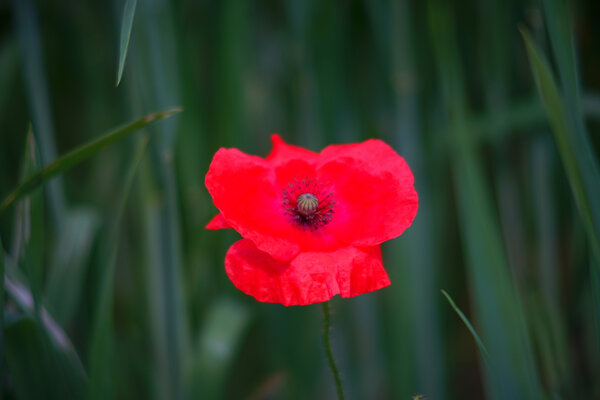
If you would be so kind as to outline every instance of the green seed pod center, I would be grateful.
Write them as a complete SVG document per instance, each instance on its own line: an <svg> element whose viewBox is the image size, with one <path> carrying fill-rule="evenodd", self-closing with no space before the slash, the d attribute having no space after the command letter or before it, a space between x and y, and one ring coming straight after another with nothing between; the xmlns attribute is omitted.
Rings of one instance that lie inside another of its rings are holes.
<svg viewBox="0 0 600 400"><path fill-rule="evenodd" d="M314 195L310 193L304 193L297 197L297 211L305 216L311 216L317 211L319 204L318 198Z"/></svg>

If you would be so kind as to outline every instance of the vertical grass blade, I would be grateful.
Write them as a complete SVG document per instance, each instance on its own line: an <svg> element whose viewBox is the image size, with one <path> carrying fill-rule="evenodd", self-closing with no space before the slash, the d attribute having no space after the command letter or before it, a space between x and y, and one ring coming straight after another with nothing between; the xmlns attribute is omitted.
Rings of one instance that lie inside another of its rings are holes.
<svg viewBox="0 0 600 400"><path fill-rule="evenodd" d="M531 303L532 324L537 340L543 370L551 391L558 392L566 387L572 378L574 369L570 362L569 348L565 317L566 307L561 303L562 289L563 284L561 277L559 250L559 226L556 215L558 206L553 185L555 178L552 166L556 164L555 149L551 135L547 134L533 142L531 159L531 181L533 185L532 190L536 224L537 264L537 280L539 284L539 295L532 296Z"/></svg>
<svg viewBox="0 0 600 400"><path fill-rule="evenodd" d="M20 73L19 56L19 49L15 39L5 39L5 40L0 47L0 120L6 121L7 109L9 105L14 99L12 95L15 84L18 80L18 74Z"/></svg>
<svg viewBox="0 0 600 400"><path fill-rule="evenodd" d="M35 134L39 145L42 164L47 165L54 161L57 154L55 142L51 108L44 68L41 39L34 1L30 0L12 0L15 17L15 25L21 51L25 82L27 91L27 97ZM52 220L56 227L60 227L66 207L66 203L61 179L49 184L47 195L49 199L49 207Z"/></svg>
<svg viewBox="0 0 600 400"><path fill-rule="evenodd" d="M244 105L242 101L244 93L243 79L245 74L243 58L244 41L246 41L248 21L248 5L245 1L233 0L221 1L219 32L218 54L216 61L219 65L217 75L219 89L217 93L217 121L218 135L223 144L232 144L238 142L243 143L247 136L247 130L244 123Z"/></svg>
<svg viewBox="0 0 600 400"><path fill-rule="evenodd" d="M452 132L453 176L459 211L461 235L467 262L469 280L481 333L489 351L490 368L485 368L489 398L538 399L543 397L525 323L524 312L510 274L491 197L468 122L468 109L461 64L458 58L459 48L456 43L454 21L448 7L436 2L429 7L430 28L441 81L444 105L447 111Z"/></svg>
<svg viewBox="0 0 600 400"><path fill-rule="evenodd" d="M17 258L23 267L28 279L29 284L36 308L40 304L43 275L44 218L44 208L43 193L39 189L32 192L20 202L17 222L19 225L15 232L23 237L15 239L15 242L21 243L21 248L18 249ZM27 134L22 169L22 174L23 180L39 168L40 162L37 150L36 141L30 127L29 132Z"/></svg>
<svg viewBox="0 0 600 400"><path fill-rule="evenodd" d="M532 142L531 167L531 174L530 178L533 185L532 191L536 224L537 243L538 275L540 293L545 303L553 309L558 309L558 301L560 294L560 277L558 247L558 227L556 213L557 209L556 200L553 195L553 176L552 167L554 160L554 149L550 136L546 136Z"/></svg>
<svg viewBox="0 0 600 400"><path fill-rule="evenodd" d="M439 249L433 227L433 217L429 211L421 212L407 232L397 240L403 254L396 254L396 265L410 264L409 268L397 268L395 283L403 287L396 289L396 303L391 310L390 319L397 319L398 307L404 307L408 322L401 325L395 335L407 337L395 337L393 347L401 347L397 342L404 341L403 346L411 347L411 355L406 354L406 349L396 354L393 360L393 364L404 364L403 368L411 370L415 377L411 383L410 375L406 374L400 379L397 372L391 379L398 386L395 395L405 397L418 391L441 400L445 398L444 377L444 352L440 333L439 314L435 297L437 276L439 272L436 268L438 251L431 251L431 247ZM429 184L430 178L423 141L422 110L420 106L420 80L418 60L415 47L419 40L415 34L417 10L412 2L404 0L391 2L391 10L381 6L385 3L367 2L374 13L377 8L377 14L371 17L373 28L381 31L376 37L390 67L389 80L394 89L395 100L393 137L389 140L407 160L415 176L415 183L419 196L419 210L430 210L435 208L436 192L443 190ZM382 25L381 21L388 21L388 27Z"/></svg>
<svg viewBox="0 0 600 400"><path fill-rule="evenodd" d="M543 9L545 18L546 26L549 34L550 42L556 63L565 99L565 106L567 110L569 124L575 136L579 136L579 140L584 140L587 135L585 132L585 126L581 117L581 91L577 68L576 56L574 42L573 31L571 21L573 17L567 1L563 0L542 0Z"/></svg>
<svg viewBox="0 0 600 400"><path fill-rule="evenodd" d="M114 366L115 356L113 346L113 329L112 312L113 284L122 220L130 190L133 184L135 176L149 141L149 136L144 136L140 141L135 155L131 160L119 198L119 202L105 242L103 269L100 280L99 295L94 316L94 321L90 351L90 376L89 399L110 399L115 397L114 388Z"/></svg>
<svg viewBox="0 0 600 400"><path fill-rule="evenodd" d="M152 389L157 398L181 399L183 395L184 371L183 359L188 350L186 317L182 299L182 280L183 262L179 203L173 150L177 132L178 121L173 120L159 127L161 131L160 139L151 144L150 163L144 164L142 170L144 178L141 185L146 235L146 264L148 268L147 293L149 297L149 306L152 311L150 336L153 347L153 372ZM158 107L179 103L180 94L177 55L178 46L171 17L173 8L170 2L162 0L146 3L139 9L138 20L141 34L136 37L136 61L140 62L137 69L145 79L137 88L144 96L144 107Z"/></svg>
<svg viewBox="0 0 600 400"><path fill-rule="evenodd" d="M44 294L45 304L62 326L66 326L72 319L82 301L84 281L87 266L90 262L92 246L99 226L99 216L93 210L85 208L70 209L67 213L63 228L57 241L49 263L48 280L45 287Z"/></svg>
<svg viewBox="0 0 600 400"><path fill-rule="evenodd" d="M165 219L165 210L156 203L146 205L145 212L147 239L146 261L149 271L148 286L149 306L153 312L151 316L152 339L155 365L153 388L158 398L169 398L180 399L183 395L183 380L182 359L184 352L183 313L179 289L180 285L177 268L181 265L179 258L176 263L173 258L179 256L173 253L174 229Z"/></svg>
<svg viewBox="0 0 600 400"><path fill-rule="evenodd" d="M209 310L204 321L202 330L192 351L187 358L188 367L186 375L187 399L221 399L225 390L224 384L228 375L229 369L233 363L237 348L250 321L250 314L248 309L242 305L227 299L222 299L216 301Z"/></svg>
<svg viewBox="0 0 600 400"><path fill-rule="evenodd" d="M0 284L0 359L4 360L4 296L4 291L5 269L5 257L3 245L0 239L0 277L2 280L2 284ZM0 366L0 374L3 373L3 367ZM0 398L3 396L0 394Z"/></svg>
<svg viewBox="0 0 600 400"><path fill-rule="evenodd" d="M590 281L592 301L593 313L593 330L595 335L596 345L596 352L598 353L600 350L600 268L598 265L594 265L594 261L591 261L589 270L590 276Z"/></svg>
<svg viewBox="0 0 600 400"><path fill-rule="evenodd" d="M119 86L123 74L125 62L128 50L131 35L137 0L126 0L123 13L120 36L120 48L116 81L116 86Z"/></svg>
<svg viewBox="0 0 600 400"><path fill-rule="evenodd" d="M539 94L548 115L549 120L566 173L589 240L590 246L596 262L600 264L600 202L600 180L598 176L597 163L593 155L589 141L585 133L573 128L574 127L569 114L547 61L527 30L522 29L521 33L524 40L531 67Z"/></svg>

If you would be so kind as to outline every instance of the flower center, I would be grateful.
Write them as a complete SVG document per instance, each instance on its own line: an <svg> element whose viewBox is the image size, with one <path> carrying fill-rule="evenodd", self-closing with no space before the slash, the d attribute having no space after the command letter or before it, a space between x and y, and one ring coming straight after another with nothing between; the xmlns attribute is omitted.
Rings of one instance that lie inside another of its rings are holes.
<svg viewBox="0 0 600 400"><path fill-rule="evenodd" d="M287 189L283 191L283 205L284 213L289 216L293 225L303 230L309 230L314 231L329 223L334 212L333 208L335 203L332 198L333 193L326 190L326 188L315 180L305 178L301 181L295 179L293 183L288 184Z"/></svg>
<svg viewBox="0 0 600 400"><path fill-rule="evenodd" d="M316 212L318 208L319 202L317 197L311 193L303 193L296 199L297 205L297 211L301 214L305 216L311 216Z"/></svg>

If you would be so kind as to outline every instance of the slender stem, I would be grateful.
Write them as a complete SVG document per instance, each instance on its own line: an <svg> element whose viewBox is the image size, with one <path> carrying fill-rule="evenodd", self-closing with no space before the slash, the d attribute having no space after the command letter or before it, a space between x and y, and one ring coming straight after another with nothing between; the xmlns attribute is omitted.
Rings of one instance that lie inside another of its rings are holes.
<svg viewBox="0 0 600 400"><path fill-rule="evenodd" d="M330 368L332 372L334 379L339 400L344 400L343 390L341 381L338 369L334 360L331 348L330 339L330 315L329 302L323 302L322 305L324 317L324 327L323 340Z"/></svg>

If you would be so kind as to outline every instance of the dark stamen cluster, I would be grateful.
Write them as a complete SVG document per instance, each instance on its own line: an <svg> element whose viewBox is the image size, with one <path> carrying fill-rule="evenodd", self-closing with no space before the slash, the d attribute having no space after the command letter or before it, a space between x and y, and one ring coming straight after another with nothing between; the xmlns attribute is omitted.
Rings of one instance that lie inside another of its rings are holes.
<svg viewBox="0 0 600 400"><path fill-rule="evenodd" d="M286 215L290 216L293 223L302 230L307 230L314 231L330 222L334 211L333 193L326 190L326 188L315 180L304 178L301 180L295 179L293 183L289 183L287 188L283 192L283 207Z"/></svg>

